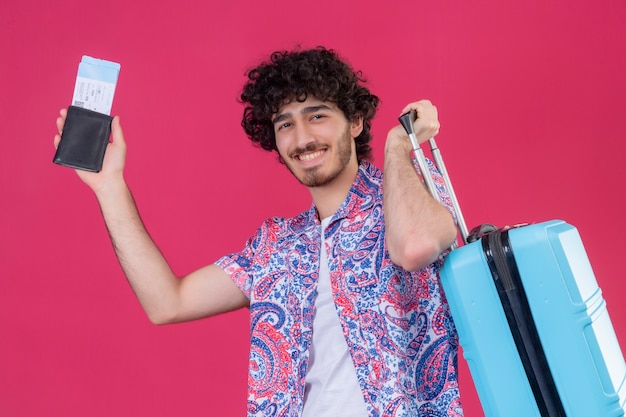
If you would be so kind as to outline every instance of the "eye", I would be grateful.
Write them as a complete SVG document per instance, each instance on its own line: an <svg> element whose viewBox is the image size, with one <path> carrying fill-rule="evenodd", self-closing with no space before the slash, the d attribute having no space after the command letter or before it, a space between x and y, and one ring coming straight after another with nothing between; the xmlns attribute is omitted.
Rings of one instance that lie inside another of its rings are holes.
<svg viewBox="0 0 626 417"><path fill-rule="evenodd" d="M326 117L324 114L316 114L312 115L311 119L314 120L318 120L323 118Z"/></svg>
<svg viewBox="0 0 626 417"><path fill-rule="evenodd" d="M287 122L277 125L276 130L282 130L287 128L291 126L291 122Z"/></svg>

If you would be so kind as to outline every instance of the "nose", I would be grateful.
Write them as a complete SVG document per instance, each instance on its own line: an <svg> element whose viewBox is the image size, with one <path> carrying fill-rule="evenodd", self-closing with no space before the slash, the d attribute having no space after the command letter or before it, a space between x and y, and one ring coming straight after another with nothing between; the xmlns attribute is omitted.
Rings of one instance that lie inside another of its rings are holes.
<svg viewBox="0 0 626 417"><path fill-rule="evenodd" d="M313 133L309 126L305 123L297 123L295 131L295 143L296 147L300 149L304 149L311 144L315 142L315 138Z"/></svg>

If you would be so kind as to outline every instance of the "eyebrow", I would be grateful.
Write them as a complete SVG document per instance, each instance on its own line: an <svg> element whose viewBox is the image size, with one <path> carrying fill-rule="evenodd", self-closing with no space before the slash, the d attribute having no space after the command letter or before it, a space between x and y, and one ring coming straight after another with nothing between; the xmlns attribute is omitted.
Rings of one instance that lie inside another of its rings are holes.
<svg viewBox="0 0 626 417"><path fill-rule="evenodd" d="M332 108L330 106L323 104L308 106L301 109L300 112L302 114L309 114L317 112L321 110L327 110L332 111ZM292 113L288 112L286 113L282 113L276 116L272 121L273 124L279 123L291 117L292 117Z"/></svg>

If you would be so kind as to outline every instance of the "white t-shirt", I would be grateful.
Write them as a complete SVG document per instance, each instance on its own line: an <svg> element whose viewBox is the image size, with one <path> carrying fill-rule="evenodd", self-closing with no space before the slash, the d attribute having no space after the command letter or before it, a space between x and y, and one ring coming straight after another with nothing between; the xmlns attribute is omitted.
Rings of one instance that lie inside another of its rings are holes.
<svg viewBox="0 0 626 417"><path fill-rule="evenodd" d="M332 297L328 259L324 242L324 232L331 218L327 218L322 221L322 244L317 298L315 304L315 311L308 372L305 381L305 391L303 417L364 417L368 415L365 402L337 313Z"/></svg>

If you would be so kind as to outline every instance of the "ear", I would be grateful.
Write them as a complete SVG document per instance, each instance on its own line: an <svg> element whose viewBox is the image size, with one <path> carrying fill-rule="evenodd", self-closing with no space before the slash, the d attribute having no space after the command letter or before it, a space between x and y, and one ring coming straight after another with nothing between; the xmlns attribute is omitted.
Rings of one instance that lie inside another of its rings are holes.
<svg viewBox="0 0 626 417"><path fill-rule="evenodd" d="M363 130L363 117L359 115L360 116L355 116L350 123L350 126L351 136L353 139L359 136Z"/></svg>

